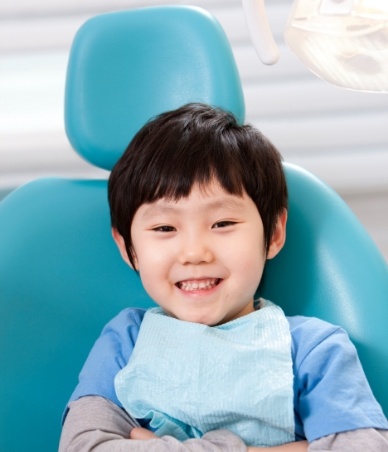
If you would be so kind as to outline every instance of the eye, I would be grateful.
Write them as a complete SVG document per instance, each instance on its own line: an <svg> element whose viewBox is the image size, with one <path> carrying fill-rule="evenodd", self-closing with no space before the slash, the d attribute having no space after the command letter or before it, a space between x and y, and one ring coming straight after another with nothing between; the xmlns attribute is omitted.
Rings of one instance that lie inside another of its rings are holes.
<svg viewBox="0 0 388 452"><path fill-rule="evenodd" d="M172 226L166 225L161 225L163 226L159 226L151 229L156 232L161 232L165 233L172 232L176 231L176 228Z"/></svg>
<svg viewBox="0 0 388 452"><path fill-rule="evenodd" d="M224 228L230 226L232 226L236 224L236 222L224 220L222 221L217 222L211 227L214 228Z"/></svg>

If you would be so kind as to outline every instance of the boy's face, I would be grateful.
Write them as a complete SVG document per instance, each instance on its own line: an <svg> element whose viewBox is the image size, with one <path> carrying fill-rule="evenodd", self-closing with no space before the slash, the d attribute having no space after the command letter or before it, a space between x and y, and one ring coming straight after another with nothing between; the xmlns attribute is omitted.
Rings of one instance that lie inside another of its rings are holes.
<svg viewBox="0 0 388 452"><path fill-rule="evenodd" d="M153 203L141 205L134 217L131 230L136 266L145 289L154 301L172 316L181 320L209 325L221 324L247 314L253 312L253 298L260 281L266 259L275 256L284 244L286 213L279 217L277 228L270 246L268 256L266 256L262 220L252 199L247 195L240 197L227 193L217 182L213 182L204 189L194 186L189 196L178 201L161 199ZM114 237L125 260L129 263L122 237L114 230Z"/></svg>

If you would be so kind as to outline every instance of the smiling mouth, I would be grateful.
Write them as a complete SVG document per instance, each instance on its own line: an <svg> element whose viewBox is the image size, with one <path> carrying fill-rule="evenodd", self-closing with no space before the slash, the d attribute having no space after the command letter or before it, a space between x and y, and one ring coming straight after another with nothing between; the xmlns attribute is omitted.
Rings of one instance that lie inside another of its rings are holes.
<svg viewBox="0 0 388 452"><path fill-rule="evenodd" d="M181 282L176 283L176 286L180 289L186 292L196 291L201 290L208 290L212 289L218 285L221 281L221 279L219 278L209 278L207 279L179 281Z"/></svg>

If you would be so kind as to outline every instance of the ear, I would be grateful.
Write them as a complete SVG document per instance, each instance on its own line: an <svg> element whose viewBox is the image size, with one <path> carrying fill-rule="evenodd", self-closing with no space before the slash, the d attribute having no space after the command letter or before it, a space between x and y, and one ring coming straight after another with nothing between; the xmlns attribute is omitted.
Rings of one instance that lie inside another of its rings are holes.
<svg viewBox="0 0 388 452"><path fill-rule="evenodd" d="M267 259L271 259L275 257L280 251L283 247L286 239L286 229L287 215L287 211L285 208L282 213L278 217L275 229L271 239L270 245L268 250Z"/></svg>
<svg viewBox="0 0 388 452"><path fill-rule="evenodd" d="M119 232L114 228L112 228L112 235L115 242L117 246L124 261L133 269L135 269L134 268L128 256L127 250L126 249L125 242L123 238ZM136 266L136 262L135 260L135 264Z"/></svg>

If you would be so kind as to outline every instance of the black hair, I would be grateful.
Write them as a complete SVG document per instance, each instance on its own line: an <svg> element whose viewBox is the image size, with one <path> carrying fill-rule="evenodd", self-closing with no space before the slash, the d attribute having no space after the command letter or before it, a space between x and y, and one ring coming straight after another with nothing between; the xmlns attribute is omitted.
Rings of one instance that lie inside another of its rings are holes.
<svg viewBox="0 0 388 452"><path fill-rule="evenodd" d="M140 206L162 198L177 200L188 196L194 184L198 184L204 187L214 179L218 181L224 190L233 195L242 196L245 191L255 204L262 219L264 230L264 239L267 253L278 217L287 206L287 188L280 154L274 145L257 129L249 125L240 125L232 114L224 110L199 103L192 103L157 116L140 129L114 167L109 178L108 191L112 227L116 229L124 240L129 259L133 265L133 248L131 236L131 227L134 216Z"/></svg>

